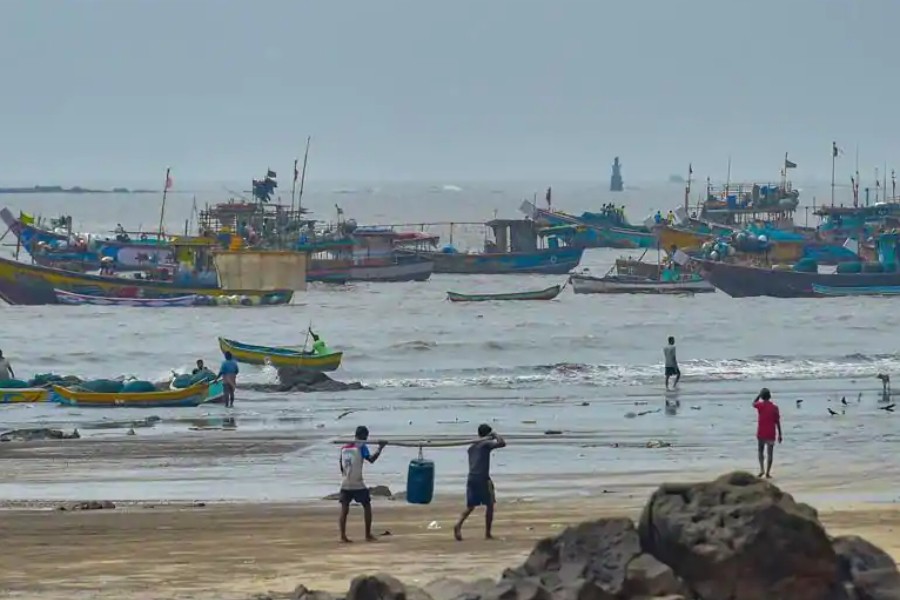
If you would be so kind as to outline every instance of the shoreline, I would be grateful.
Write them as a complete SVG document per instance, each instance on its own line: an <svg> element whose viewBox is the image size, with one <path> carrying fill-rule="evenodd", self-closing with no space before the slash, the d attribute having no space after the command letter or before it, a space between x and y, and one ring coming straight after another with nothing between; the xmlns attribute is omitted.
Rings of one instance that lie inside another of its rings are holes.
<svg viewBox="0 0 900 600"><path fill-rule="evenodd" d="M452 526L461 509L461 502L442 498L427 506L375 500L374 532L382 536L378 543L362 543L362 514L357 506L350 511L349 532L354 544L340 544L337 539L337 504L217 504L194 508L181 505L131 506L107 510L67 512L33 508L12 508L0 511L0 528L10 552L0 579L0 597L51 600L131 598L137 600L167 600L177 598L243 600L256 593L289 592L301 583L313 589L344 593L352 577L362 573L387 572L410 584L422 585L440 577L497 578L505 568L519 566L538 539L560 533L564 527L578 522L610 516L638 517L647 497L621 498L609 496L563 501L511 501L498 503L495 526L496 541L482 540L483 511L476 511L466 525L463 543L452 540ZM854 533L868 539L900 559L900 506L855 505L822 509L819 516L831 535Z"/></svg>

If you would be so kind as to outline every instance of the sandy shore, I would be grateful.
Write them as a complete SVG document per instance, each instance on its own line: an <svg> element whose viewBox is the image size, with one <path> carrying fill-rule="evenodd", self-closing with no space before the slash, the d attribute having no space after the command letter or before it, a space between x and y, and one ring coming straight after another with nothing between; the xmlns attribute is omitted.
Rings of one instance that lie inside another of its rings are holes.
<svg viewBox="0 0 900 600"><path fill-rule="evenodd" d="M451 528L460 506L443 499L427 507L389 501L376 502L375 532L383 535L378 543L338 544L336 537L336 505L216 505L196 507L134 505L113 510L66 512L51 510L11 509L0 512L0 530L4 544L4 567L0 573L0 597L45 599L127 598L137 600L188 598L217 600L244 599L257 592L292 590L298 583L343 592L352 576L365 572L386 571L413 583L425 583L441 576L494 577L523 560L537 538L557 533L568 524L607 515L638 515L644 498L629 499L609 497L567 502L508 502L499 506L495 532L500 539L490 542L481 539L482 514L476 513L465 531L467 538L462 544L451 539ZM900 559L900 508L860 505L822 511L822 518L832 534L854 533L867 537ZM361 512L351 513L351 538L362 539Z"/></svg>

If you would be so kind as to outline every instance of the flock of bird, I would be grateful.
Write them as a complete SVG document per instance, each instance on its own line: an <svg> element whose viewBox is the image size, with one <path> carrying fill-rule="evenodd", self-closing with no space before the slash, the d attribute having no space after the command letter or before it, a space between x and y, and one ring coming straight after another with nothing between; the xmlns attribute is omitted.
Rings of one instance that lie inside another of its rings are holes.
<svg viewBox="0 0 900 600"><path fill-rule="evenodd" d="M891 400L890 376L886 374L878 374L877 378L881 380L883 385L883 392L879 402L885 404L877 409L892 413L895 411L896 404ZM839 416L845 414L845 408L839 412L829 407L826 408L830 416ZM842 406L846 407L851 405L843 395L840 400ZM861 404L863 392L859 392L856 404ZM800 408L804 399L796 399L796 406ZM831 397L827 400L831 403Z"/></svg>

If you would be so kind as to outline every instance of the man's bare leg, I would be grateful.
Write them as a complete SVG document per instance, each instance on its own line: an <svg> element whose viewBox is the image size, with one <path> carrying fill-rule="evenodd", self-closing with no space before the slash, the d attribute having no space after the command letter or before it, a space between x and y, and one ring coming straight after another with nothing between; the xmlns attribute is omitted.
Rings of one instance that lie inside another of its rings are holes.
<svg viewBox="0 0 900 600"><path fill-rule="evenodd" d="M758 440L758 450L759 472L758 477L763 477L765 473L764 468L764 449L765 445L763 441Z"/></svg>
<svg viewBox="0 0 900 600"><path fill-rule="evenodd" d="M489 503L486 507L485 518L485 538L489 540L493 539L492 532L492 528L494 513L494 505Z"/></svg>
<svg viewBox="0 0 900 600"><path fill-rule="evenodd" d="M773 463L774 455L774 444L767 444L768 448L768 453L767 466L765 474L765 478L771 478L771 471Z"/></svg>
<svg viewBox="0 0 900 600"><path fill-rule="evenodd" d="M474 507L467 507L463 512L460 517L453 530L454 538L458 541L462 541L462 528L464 523L468 517L473 513Z"/></svg>
<svg viewBox="0 0 900 600"><path fill-rule="evenodd" d="M363 504L365 526L365 530L366 540L371 542L373 541L377 541L377 539L372 533L372 519L373 521L371 503Z"/></svg>
<svg viewBox="0 0 900 600"><path fill-rule="evenodd" d="M345 543L349 543L352 541L346 536L346 531L347 521L349 513L349 503L341 503L341 510L339 520L340 540Z"/></svg>

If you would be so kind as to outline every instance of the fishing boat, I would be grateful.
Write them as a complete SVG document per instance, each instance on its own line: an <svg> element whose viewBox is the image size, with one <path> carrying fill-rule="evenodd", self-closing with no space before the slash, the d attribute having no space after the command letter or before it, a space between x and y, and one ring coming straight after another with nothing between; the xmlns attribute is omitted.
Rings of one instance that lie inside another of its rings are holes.
<svg viewBox="0 0 900 600"><path fill-rule="evenodd" d="M312 250L307 280L331 283L343 283L352 281L387 282L424 281L430 278L434 268L433 261L413 253L398 253L397 249L414 249L422 245L435 246L439 237L415 232L398 232L386 227L357 227L355 221L350 220L337 223L345 241L341 243L334 242Z"/></svg>
<svg viewBox="0 0 900 600"><path fill-rule="evenodd" d="M663 281L631 276L614 276L596 277L580 274L574 274L569 277L575 294L689 294L715 292L715 288L710 283L699 278L691 278L672 281Z"/></svg>
<svg viewBox="0 0 900 600"><path fill-rule="evenodd" d="M817 264L796 265L792 268L774 268L732 264L704 259L695 259L702 276L718 289L733 297L765 296L787 298L821 297L823 290L830 295L883 295L883 291L900 286L900 273L897 269L898 259L897 245L900 234L890 233L880 235L877 241L879 263L846 263L839 265L836 272L820 272Z"/></svg>
<svg viewBox="0 0 900 600"><path fill-rule="evenodd" d="M146 392L132 392L104 393L81 391L75 389L58 386L53 387L53 400L61 404L69 406L107 408L122 408L127 407L138 408L190 407L199 405L207 401L209 389L209 384L201 383L184 389Z"/></svg>
<svg viewBox="0 0 900 600"><path fill-rule="evenodd" d="M527 273L564 274L579 265L585 247L565 245L564 233L557 228L543 228L531 220L506 220L496 219L484 224L492 234L493 239L487 238L482 252L461 252L452 246L448 246L439 251L411 250L399 250L399 252L421 256L433 262L435 273L475 274L504 274ZM546 242L546 247L539 247L542 240Z"/></svg>
<svg viewBox="0 0 900 600"><path fill-rule="evenodd" d="M584 212L578 217L562 211L538 208L533 202L525 201L520 207L520 211L539 223L548 227L568 226L573 228L567 241L570 245L579 245L585 247L608 247L625 249L650 248L656 246L656 237L650 228L629 223L622 209L614 210L607 208L599 212Z"/></svg>
<svg viewBox="0 0 900 600"><path fill-rule="evenodd" d="M477 294L464 294L448 291L448 299L452 302L473 302L496 301L519 300L551 300L557 297L563 288L559 285L555 285L542 290L511 293Z"/></svg>
<svg viewBox="0 0 900 600"><path fill-rule="evenodd" d="M26 305L60 304L55 290L78 294L111 298L126 298L165 299L196 295L207 299L209 304L234 304L271 305L286 304L291 301L294 291L287 289L263 290L239 289L234 286L222 287L197 285L191 286L191 282L180 283L176 273L174 280L157 280L93 275L20 262L0 257L0 297L9 304Z"/></svg>
<svg viewBox="0 0 900 600"><path fill-rule="evenodd" d="M182 307L198 305L199 295L189 295L166 298L126 298L97 296L68 292L58 289L54 290L58 303L70 305L111 306L144 307L160 308L165 307Z"/></svg>
<svg viewBox="0 0 900 600"><path fill-rule="evenodd" d="M295 347L272 347L248 344L220 337L218 341L222 352L230 352L235 360L242 363L257 365L265 365L270 364L276 367L294 367L310 371L329 372L339 368L342 358L342 352L334 352L322 355L317 355L309 353Z"/></svg>
<svg viewBox="0 0 900 600"><path fill-rule="evenodd" d="M50 397L50 390L43 388L0 388L0 404L15 403L32 403L47 402Z"/></svg>
<svg viewBox="0 0 900 600"><path fill-rule="evenodd" d="M829 297L864 296L896 296L900 295L900 285L893 286L845 287L836 287L817 284L813 283L812 289L816 296Z"/></svg>

